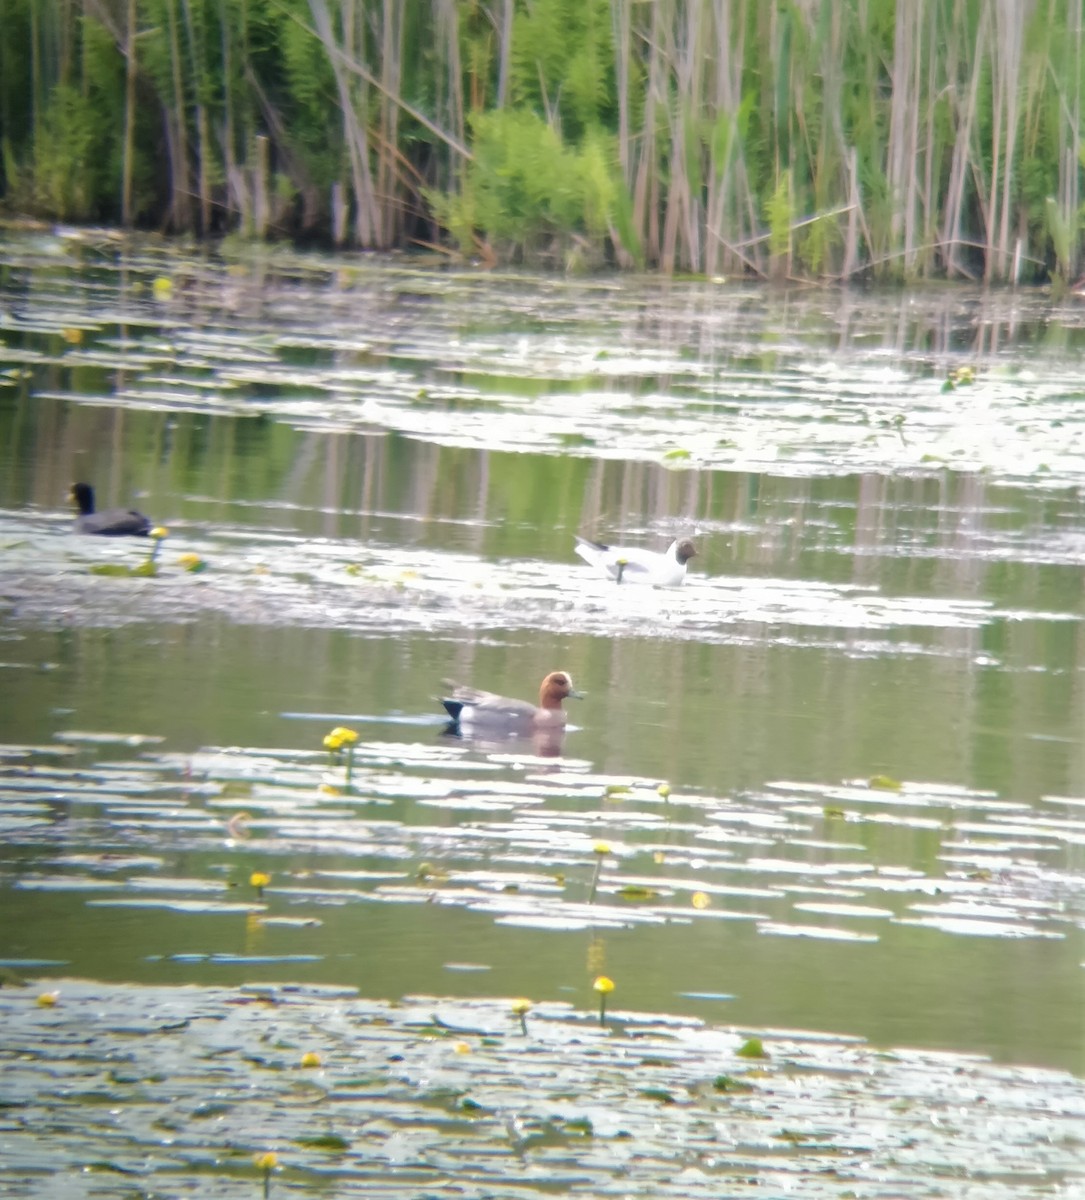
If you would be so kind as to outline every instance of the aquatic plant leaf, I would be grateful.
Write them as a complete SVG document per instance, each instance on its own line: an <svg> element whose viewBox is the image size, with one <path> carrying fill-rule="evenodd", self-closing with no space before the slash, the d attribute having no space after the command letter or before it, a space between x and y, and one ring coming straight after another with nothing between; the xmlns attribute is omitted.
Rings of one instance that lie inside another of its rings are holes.
<svg viewBox="0 0 1085 1200"><path fill-rule="evenodd" d="M91 574L104 576L121 577L130 577L134 574L134 569L117 563L101 563L99 564L92 564L88 569Z"/></svg>
<svg viewBox="0 0 1085 1200"><path fill-rule="evenodd" d="M300 1137L294 1139L295 1144L304 1148L319 1150L336 1153L344 1152L350 1149L351 1143L345 1138L339 1135L331 1133Z"/></svg>
<svg viewBox="0 0 1085 1200"><path fill-rule="evenodd" d="M713 1086L716 1091L723 1092L750 1092L754 1090L751 1085L742 1080L726 1074L723 1074L716 1077L713 1082Z"/></svg>
<svg viewBox="0 0 1085 1200"><path fill-rule="evenodd" d="M649 900L657 898L660 893L650 888L639 885L627 884L617 889L615 894L623 899L630 900Z"/></svg>

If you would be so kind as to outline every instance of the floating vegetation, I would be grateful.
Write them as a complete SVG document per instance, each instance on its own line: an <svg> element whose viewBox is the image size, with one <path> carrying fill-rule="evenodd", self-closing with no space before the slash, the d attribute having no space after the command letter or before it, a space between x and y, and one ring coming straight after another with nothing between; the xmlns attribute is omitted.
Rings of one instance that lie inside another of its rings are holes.
<svg viewBox="0 0 1085 1200"><path fill-rule="evenodd" d="M81 544L84 540L39 537L8 553L8 592L23 617L47 627L113 627L134 622L178 624L219 616L272 627L288 624L381 636L391 633L463 634L464 629L562 631L574 624L581 635L738 645L764 641L766 627L776 631L776 640L843 652L852 657L957 655L957 634L996 629L1019 614L987 599L885 595L875 587L794 579L695 575L672 594L652 589L619 589L577 568L555 573L553 564L527 558L494 563L453 548L427 550L414 546L374 548L364 578L346 570L358 549L352 540L323 541L280 535L268 561L253 562L254 532L221 531L192 543L171 563L153 555L133 566L122 547ZM1068 613L1031 613L1030 618L1052 626L1071 620ZM133 593L122 581L153 575L156 584ZM0 535L25 531L0 513ZM606 783L615 802L624 798L624 780ZM668 799L670 785L646 782L662 801ZM1068 559L1081 551L1068 544L1062 556ZM170 537L185 547L181 533Z"/></svg>
<svg viewBox="0 0 1085 1200"><path fill-rule="evenodd" d="M800 475L939 470L942 466L1021 479L1045 466L1050 486L1080 484L1084 457L1080 424L1063 420L1078 379L1072 355L1036 374L1013 353L1054 326L1050 297L1038 291L1000 295L958 287L883 293L780 295L700 281L671 281L666 290L635 277L576 280L421 268L404 259L356 258L350 287L343 287L342 257L309 253L284 260L266 252L252 275L238 277L224 260L190 261L185 248L128 238L109 263L95 264L93 291L75 262L60 275L24 238L4 238L4 259L37 281L18 293L18 317L0 317L0 330L18 333L4 353L8 373L55 361L117 375L123 385L98 397L79 393L79 401L140 410L264 416L310 433L379 429L436 445L661 463L684 471L693 467ZM998 350L983 366L961 363L957 345L974 339L976 326L998 332ZM96 336L56 347L57 334L91 328ZM953 402L932 385L932 371L942 378ZM1078 320L1069 306L1060 314L1071 331ZM931 329L939 329L940 352L931 350Z"/></svg>
<svg viewBox="0 0 1085 1200"><path fill-rule="evenodd" d="M641 901L658 899L661 893L656 889L640 884L625 884L615 889L615 894L622 899L630 901Z"/></svg>
<svg viewBox="0 0 1085 1200"><path fill-rule="evenodd" d="M0 1186L59 1195L73 1172L89 1169L133 1179L143 1191L174 1190L215 1197L241 1195L238 1176L251 1175L256 1193L281 1179L289 1194L325 1196L332 1176L337 1197L435 1195L450 1189L477 1199L509 1187L509 1162L516 1162L516 1195L539 1200L559 1190L608 1195L618 1173L625 1193L675 1200L703 1200L753 1186L771 1196L797 1192L814 1200L866 1194L872 1179L894 1195L937 1193L949 1200L1067 1194L1085 1186L1079 1131L1085 1112L1085 1084L1064 1072L997 1066L975 1056L912 1050L879 1051L853 1039L796 1031L747 1030L626 1011L603 1027L569 1004L535 1004L529 1039L509 1017L509 1001L408 996L393 1004L368 1000L351 989L291 987L135 987L63 980L63 1003L42 1010L25 989L0 989L0 1022L5 1032L5 1167ZM298 1051L320 1031L321 1050Z"/></svg>
<svg viewBox="0 0 1085 1200"><path fill-rule="evenodd" d="M983 394L969 411L932 403L927 375L886 361L880 347L865 351L864 318L876 327L881 317L873 303L854 311L847 365L794 339L775 344L776 369L771 388L705 340L726 336L728 344L753 342L769 315L743 291L691 284L651 293L650 302L669 338L653 345L625 316L640 303L641 284L621 279L614 288L566 283L560 290L524 278L522 302L539 312L539 331L525 336L495 291L466 274L427 275L388 265L367 269L347 293L325 284L320 259L312 258L311 278L296 287L289 314L273 302L253 327L238 313L233 331L215 336L199 328L179 330L178 360L162 378L149 373L131 380L115 402L144 408L163 406L243 412L256 396L275 394L274 416L306 428L331 430L374 425L438 444L552 452L746 469L856 470L917 466L928 454L963 467L1017 469L998 417L1018 401L1015 379L991 374L973 390ZM426 287L425 324L414 324L413 335L377 340L357 332L359 305L370 315L385 308L389 284L398 278ZM702 325L696 335L703 358L693 359L673 349L674 325ZM904 443L891 419L910 416L920 432ZM269 347L262 328L269 316L287 326ZM464 336L461 314L472 310L482 334ZM885 421L890 437L870 439L870 414ZM312 365L299 367L291 351L306 350ZM811 415L824 424L818 438L808 436ZM1068 461L1067 449L1052 443L1053 460ZM210 374L215 387L195 389L202 372ZM357 367L342 363L344 352L362 359ZM828 310L822 319L830 330L838 314Z"/></svg>
<svg viewBox="0 0 1085 1200"><path fill-rule="evenodd" d="M759 1086L729 1055L750 1024L811 1022L929 1046L966 1046L1016 1061L1079 1062L1085 823L1074 791L1085 446L1079 399L1080 315L1029 292L804 293L596 278L582 281L418 270L411 262L256 254L242 271L156 243L126 243L87 274L13 241L1 320L6 429L14 455L0 527L5 562L2 683L31 710L0 751L5 950L62 994L38 1019L67 1018L72 995L60 972L139 980L262 984L244 996L266 1018L257 1086L278 1082L306 1107L328 1087L333 1121L192 1149L193 1116L161 1154L181 1171L198 1162L200 1191L259 1190L253 1153L282 1153L277 1190L384 1188L387 1194L501 1189L511 1160L548 1193L624 1188L624 1142L583 1168L563 1150L625 1129L623 1105L661 1121L687 1106L705 1119L656 1191L721 1193L715 1155L772 1156L734 1179L783 1192L779 1156L820 1145L822 1125L792 1109L732 1133L730 1111L697 1107L715 1078ZM529 658L544 641L568 646L607 688L563 744L472 744L440 738L402 679L457 650ZM385 1042L325 1041L324 1014L279 1038L280 978L297 988L361 980L387 1000L428 985L490 993L501 1019L441 1008L423 1036L437 1039L425 1093L462 1138L454 1152L369 1098ZM513 1098L489 1095L483 1028L522 1045L520 1091L551 1061L525 1052L549 1033L595 1049L685 1028L681 1015L723 1002L741 1027L688 1094L657 1045L588 1101L560 1092L523 1127ZM85 543L50 505L53 451L111 453L146 447L139 485L165 494L170 551ZM580 571L567 551L581 515L658 544L688 515L706 552L680 593L630 594ZM610 1012L600 1030L586 984L605 970L657 1019ZM886 1189L904 1191L917 1150L905 1140L871 1168ZM473 1175L455 1169L478 1130L499 1139ZM69 1172L102 1170L113 1142L67 1158ZM264 653L290 687L265 705ZM206 1127L219 1119L219 1098L187 1096ZM320 661L325 713L302 713ZM813 1185L861 1192L868 1179L826 1177ZM119 1167L157 1175L143 1146ZM775 1070L780 1036L760 1031L772 1058L746 1066ZM842 1158L866 1154L858 1135L832 1144ZM524 991L536 998L528 1018L503 998ZM557 999L573 995L583 1010L550 1019ZM138 1093L115 1104L143 1122ZM346 1117L337 1088L364 1104ZM985 1019L997 979L999 1019ZM319 1049L320 1070L296 1069Z"/></svg>
<svg viewBox="0 0 1085 1200"><path fill-rule="evenodd" d="M72 767L46 747L0 746L0 823L10 846L51 847L59 852L29 860L12 884L17 891L69 894L93 909L141 909L204 916L250 914L268 931L316 936L332 907L422 905L487 917L498 926L559 933L587 930L676 929L683 924L749 923L760 935L873 945L905 927L945 935L1063 940L1085 912L1085 892L1069 854L1085 837L1085 826L1064 816L1070 800L1056 797L1037 810L986 792L904 780L889 790L858 781L826 786L782 780L761 791L723 798L691 789L668 802L666 819L642 801L659 797L651 780L626 779L623 804L611 806L589 764L566 760L559 771L539 772L534 759L498 754L490 764L494 777L463 774L467 750L362 740L354 730L342 742L354 764L350 791L322 791L321 755L309 751L214 749L178 756L161 750L157 735L70 730L64 740L110 757ZM923 871L908 858L888 862L850 832L865 828L921 831L943 848ZM229 858L241 850L259 863L244 870L250 894L231 893ZM78 814L82 851L61 850L73 814ZM836 837L827 838L826 808L848 812ZM280 912L266 914L265 895L274 875ZM421 815L436 803L437 824Z"/></svg>

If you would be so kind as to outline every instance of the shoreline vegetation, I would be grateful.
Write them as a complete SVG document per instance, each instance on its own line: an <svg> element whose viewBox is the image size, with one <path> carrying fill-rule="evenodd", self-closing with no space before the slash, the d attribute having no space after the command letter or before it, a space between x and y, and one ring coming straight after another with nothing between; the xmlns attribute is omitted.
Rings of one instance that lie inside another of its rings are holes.
<svg viewBox="0 0 1085 1200"><path fill-rule="evenodd" d="M72 223L109 223L176 234L298 240L352 249L429 248L456 260L587 270L602 266L761 279L912 281L939 278L1068 287L1082 271L1082 86L1085 75L1085 13L1067 0L772 0L59 0L0 0L0 208L7 213Z"/></svg>

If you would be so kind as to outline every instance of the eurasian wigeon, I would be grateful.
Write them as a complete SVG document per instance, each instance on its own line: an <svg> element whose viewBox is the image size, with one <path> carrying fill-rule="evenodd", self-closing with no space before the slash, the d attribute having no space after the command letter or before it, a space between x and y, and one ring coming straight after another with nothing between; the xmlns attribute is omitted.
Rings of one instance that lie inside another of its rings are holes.
<svg viewBox="0 0 1085 1200"><path fill-rule="evenodd" d="M512 735L529 733L534 729L565 726L566 718L562 703L565 698L581 698L581 693L574 690L571 677L566 671L555 671L548 674L540 685L538 706L525 701L510 698L471 687L443 681L451 690L451 696L440 699L453 723L463 728L475 728Z"/></svg>
<svg viewBox="0 0 1085 1200"><path fill-rule="evenodd" d="M95 510L93 487L86 483L76 483L71 486L70 498L77 505L80 515L76 518L75 529L80 533L107 536L148 536L152 527L149 519L139 511L116 508L99 511Z"/></svg>
<svg viewBox="0 0 1085 1200"><path fill-rule="evenodd" d="M675 539L664 553L633 547L609 546L577 536L576 554L618 583L635 583L659 587L675 587L684 584L688 560L696 555L696 549L690 539Z"/></svg>

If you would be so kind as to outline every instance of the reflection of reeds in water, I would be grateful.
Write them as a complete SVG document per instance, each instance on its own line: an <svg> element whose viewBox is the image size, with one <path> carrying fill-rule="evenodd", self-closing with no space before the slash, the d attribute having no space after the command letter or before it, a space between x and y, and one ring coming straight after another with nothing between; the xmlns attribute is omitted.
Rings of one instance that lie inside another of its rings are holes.
<svg viewBox="0 0 1085 1200"><path fill-rule="evenodd" d="M610 847L607 843L599 842L594 845L593 850L596 857L588 898L588 903L594 902L604 859L610 852Z"/></svg>

